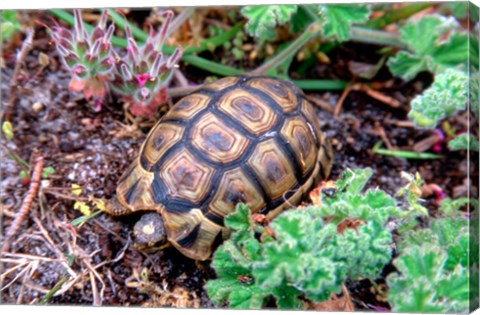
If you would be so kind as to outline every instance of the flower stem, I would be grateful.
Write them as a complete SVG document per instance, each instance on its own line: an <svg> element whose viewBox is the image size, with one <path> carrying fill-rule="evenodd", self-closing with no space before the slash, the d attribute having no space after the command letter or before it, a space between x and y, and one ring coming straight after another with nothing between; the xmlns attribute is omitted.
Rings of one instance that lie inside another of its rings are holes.
<svg viewBox="0 0 480 315"><path fill-rule="evenodd" d="M193 55L184 55L182 59L198 68L208 71L212 73L224 76L229 76L239 74L245 71L244 70L235 68L210 61L201 57Z"/></svg>
<svg viewBox="0 0 480 315"><path fill-rule="evenodd" d="M407 18L433 5L432 3L426 3L414 3L406 5L398 9L390 11L386 13L382 16L371 20L366 23L366 26L372 28L376 29L380 29L392 23L394 23Z"/></svg>
<svg viewBox="0 0 480 315"><path fill-rule="evenodd" d="M405 44L400 41L398 34L362 27L352 26L350 36L351 34L351 40L365 43L382 45L389 46L393 46L401 48L406 48Z"/></svg>
<svg viewBox="0 0 480 315"><path fill-rule="evenodd" d="M303 90L344 90L348 83L347 81L337 80L320 79L316 80L291 80L294 84Z"/></svg>
<svg viewBox="0 0 480 315"><path fill-rule="evenodd" d="M305 31L286 48L272 58L267 61L262 65L253 71L252 72L256 74L264 74L271 69L277 67L291 57L315 36L319 35L318 31L320 26L319 22L315 21L307 27Z"/></svg>

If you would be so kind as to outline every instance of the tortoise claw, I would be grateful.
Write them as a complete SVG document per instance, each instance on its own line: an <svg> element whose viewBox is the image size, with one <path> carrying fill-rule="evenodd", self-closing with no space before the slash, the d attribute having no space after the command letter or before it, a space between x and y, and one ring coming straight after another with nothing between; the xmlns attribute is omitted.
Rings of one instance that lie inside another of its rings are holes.
<svg viewBox="0 0 480 315"><path fill-rule="evenodd" d="M103 200L105 206L102 210L107 213L113 216L121 216L129 214L133 212L129 209L121 205L116 196L115 196L108 200Z"/></svg>

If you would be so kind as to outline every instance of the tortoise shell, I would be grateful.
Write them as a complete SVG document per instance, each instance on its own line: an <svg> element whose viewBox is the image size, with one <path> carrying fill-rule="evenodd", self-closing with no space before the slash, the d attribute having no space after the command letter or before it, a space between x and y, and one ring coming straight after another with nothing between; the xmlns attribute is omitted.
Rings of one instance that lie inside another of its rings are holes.
<svg viewBox="0 0 480 315"><path fill-rule="evenodd" d="M224 218L234 211L237 203L246 203L253 213L265 214L270 219L285 208L297 204L316 182L329 176L333 157L329 143L320 129L319 122L313 107L303 96L302 92L290 82L268 77L246 76L233 76L205 85L202 89L179 100L159 121L150 131L137 157L119 180L115 201L118 206L110 212L116 215L122 215L138 211L151 210L160 213L164 221L168 240L185 256L199 260L204 260L210 257L213 248L230 234L224 224Z"/></svg>

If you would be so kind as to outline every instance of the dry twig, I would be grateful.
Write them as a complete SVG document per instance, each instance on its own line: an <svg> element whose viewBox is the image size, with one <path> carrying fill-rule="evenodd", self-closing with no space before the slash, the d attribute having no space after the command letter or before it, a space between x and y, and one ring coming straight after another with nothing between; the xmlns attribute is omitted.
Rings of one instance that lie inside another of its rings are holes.
<svg viewBox="0 0 480 315"><path fill-rule="evenodd" d="M342 93L336 104L334 112L334 117L337 118L340 112L344 102L346 98L352 89L354 85L354 83L352 80L346 87Z"/></svg>
<svg viewBox="0 0 480 315"><path fill-rule="evenodd" d="M21 48L18 52L16 58L16 62L13 74L10 82L8 94L8 100L6 104L5 104L3 116L3 121L10 121L14 113L14 104L16 100L17 96L14 91L19 88L18 81L18 76L23 60L32 47L32 42L34 34L34 29L28 29L26 37L24 41Z"/></svg>
<svg viewBox="0 0 480 315"><path fill-rule="evenodd" d="M352 89L364 92L371 97L393 108L399 108L402 104L397 100L391 97L373 89L363 84L355 84Z"/></svg>
<svg viewBox="0 0 480 315"><path fill-rule="evenodd" d="M42 173L44 165L43 156L39 156L35 158L35 163L29 189L21 207L19 212L10 226L5 236L4 241L2 248L2 252L9 252L10 248L12 237L16 235L21 225L28 215L33 201L37 194L39 187Z"/></svg>
<svg viewBox="0 0 480 315"><path fill-rule="evenodd" d="M373 89L361 83L354 83L351 81L344 90L337 103L335 107L334 114L335 117L339 117L338 116L345 100L348 95L352 90L356 91L360 91L365 93L371 97L393 108L397 108L401 107L401 102L391 97Z"/></svg>
<svg viewBox="0 0 480 315"><path fill-rule="evenodd" d="M334 108L328 103L318 98L308 95L306 95L307 100L308 100L316 106L323 110L327 111L330 113L334 113Z"/></svg>

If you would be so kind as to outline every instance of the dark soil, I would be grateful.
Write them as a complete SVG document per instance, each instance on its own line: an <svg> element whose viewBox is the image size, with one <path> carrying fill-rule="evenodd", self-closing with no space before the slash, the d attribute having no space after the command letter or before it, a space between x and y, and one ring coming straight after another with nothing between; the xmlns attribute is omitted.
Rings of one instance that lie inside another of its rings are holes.
<svg viewBox="0 0 480 315"><path fill-rule="evenodd" d="M102 214L78 227L71 227L70 222L82 214L73 208L75 202L57 194L70 195L71 184L82 186L82 196L111 197L118 179L135 156L147 133L151 122L140 128L134 127L127 119L122 105L113 100L98 112L83 97L68 90L69 75L60 65L53 47L49 46L45 33L39 26L32 49L25 59L20 74L18 87L13 90L17 97L12 118L15 136L12 141L4 141L8 147L28 162L36 151L44 157L46 166L54 167L55 173L42 181L39 196L32 205L30 214L12 243L10 252L2 255L2 304L38 304L48 291L64 278L71 285L68 290L53 296L48 302L54 304L84 304L165 306L214 308L203 287L207 280L215 276L209 261L200 263L187 259L172 248L152 254L139 253L132 245L131 233L134 222L132 218L118 219ZM432 131L398 126L394 123L407 121L408 102L431 83L431 78L426 74L407 84L392 79L387 70L383 69L373 81L391 81L392 85L379 91L398 100L403 106L395 109L359 91L352 91L347 97L338 118L324 110L317 111L321 124L334 146L335 160L331 178L336 179L346 169L371 167L374 173L368 187L379 187L392 195L405 183L400 176L402 171L413 173L418 171L426 183L439 185L448 196L460 197L465 183L467 168L466 154L449 152L444 144L442 152L444 158L435 160L409 160L373 154L372 148L381 138L379 130L383 129L392 147L410 151L413 145L432 135ZM379 60L374 53L380 47L348 43L328 53L332 64L326 65L317 64L306 73L307 78L353 79L347 65L350 60L373 63ZM19 177L20 167L16 162L6 157L6 151L2 148L0 201L2 205L3 233L8 229L28 190L28 185ZM358 309L389 306L367 279L346 284ZM2 69L1 91L4 105L15 63L15 45L7 45L2 52L5 65ZM306 93L310 96L320 99L334 106L342 92ZM201 82L208 74L188 66L183 72L191 82ZM41 51L50 57L50 65L35 76L39 70L38 57ZM426 204L433 211L436 207L434 197L426 197ZM461 115L451 120L451 124L462 127ZM65 257L70 258L69 272L64 262ZM393 269L388 266L383 277ZM382 277L377 284L385 283Z"/></svg>

